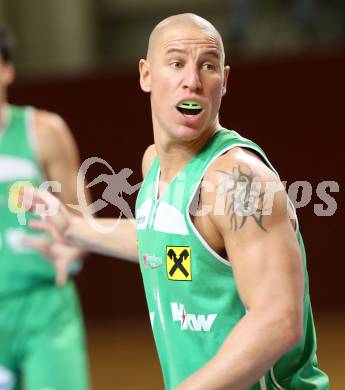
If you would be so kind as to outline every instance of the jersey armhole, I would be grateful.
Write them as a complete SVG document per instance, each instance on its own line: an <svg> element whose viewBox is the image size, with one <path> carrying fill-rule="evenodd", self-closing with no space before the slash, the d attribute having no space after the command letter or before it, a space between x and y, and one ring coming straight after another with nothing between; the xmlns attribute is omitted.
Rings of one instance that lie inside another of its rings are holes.
<svg viewBox="0 0 345 390"><path fill-rule="evenodd" d="M280 180L278 173L270 162L265 155L261 152L259 148L254 146L241 143L238 143L228 146L223 149L212 158L208 163L204 169L195 189L190 198L186 210L186 218L189 226L191 230L198 239L205 249L214 257L219 261L227 266L232 268L231 263L231 255L228 260L219 255L208 243L202 236L195 226L191 218L190 212L192 204L195 199L197 192L200 188L200 185L206 171L211 164L219 157L223 154L236 147L239 147L253 151L277 176ZM295 225L295 235L299 230L299 224L295 208L290 198L288 198L288 213L291 217L291 212L296 222Z"/></svg>
<svg viewBox="0 0 345 390"><path fill-rule="evenodd" d="M43 166L42 163L39 158L38 147L38 141L36 136L34 132L35 112L35 108L30 106L29 106L26 113L25 117L26 133L28 141L28 143L30 146L31 151L33 160L34 160L37 167L43 180L47 180L47 177Z"/></svg>
<svg viewBox="0 0 345 390"><path fill-rule="evenodd" d="M206 171L211 164L219 157L234 147L239 145L231 145L224 148L211 159L206 166L203 171L200 178L195 187L195 189L191 196L187 205L186 212L186 216L187 222L191 230L198 239L204 248L215 258L220 262L228 267L232 268L231 266L230 257L226 259L219 255L208 243L202 236L195 226L191 218L191 213L192 204L195 199L197 192L199 191L201 182L204 176Z"/></svg>

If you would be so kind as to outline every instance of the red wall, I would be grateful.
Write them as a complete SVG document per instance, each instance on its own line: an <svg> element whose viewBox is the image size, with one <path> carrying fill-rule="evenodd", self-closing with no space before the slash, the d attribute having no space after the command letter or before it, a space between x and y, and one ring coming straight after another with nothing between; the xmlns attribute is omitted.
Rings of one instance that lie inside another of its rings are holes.
<svg viewBox="0 0 345 390"><path fill-rule="evenodd" d="M324 308L339 307L345 295L344 268L344 250L341 244L344 234L344 212L342 186L344 182L344 147L345 117L344 113L345 67L345 54L325 57L295 58L283 61L235 64L232 68L228 93L223 102L220 122L226 127L236 129L262 146L281 176L288 184L298 180L307 180L313 185L313 195L311 203L299 211L301 228L307 249L313 305ZM57 112L65 118L71 127L80 148L82 159L92 156L98 156L109 162L116 171L129 166L134 172L131 178L133 183L140 181L140 165L142 152L152 141L152 133L149 100L140 90L137 73L101 73L73 78L19 81L11 88L10 101L19 104L29 104ZM86 263L84 272L77 278L87 317L121 320L123 315L146 315L146 309L139 269L135 265L92 255ZM317 217L313 211L313 204L321 203L315 193L316 185L323 180L333 180L339 182L341 192L332 194L338 204L336 214L330 217ZM109 206L99 214L103 216L117 216L116 209ZM100 196L104 187L99 183L93 193L95 199ZM91 180L98 173L94 170L91 175Z"/></svg>

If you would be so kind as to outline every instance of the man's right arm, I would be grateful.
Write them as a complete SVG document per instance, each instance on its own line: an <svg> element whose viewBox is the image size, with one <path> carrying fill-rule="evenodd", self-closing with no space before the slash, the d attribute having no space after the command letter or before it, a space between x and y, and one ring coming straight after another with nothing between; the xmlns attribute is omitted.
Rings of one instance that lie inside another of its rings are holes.
<svg viewBox="0 0 345 390"><path fill-rule="evenodd" d="M26 209L34 211L39 214L38 209L54 210L50 216L46 216L40 220L31 220L30 223L31 228L48 232L54 239L66 244L76 246L86 250L112 256L131 261L138 262L137 252L136 231L135 219L93 219L97 226L86 219L79 217L73 216L62 203L50 193L27 189L23 198L23 204ZM155 156L155 150L152 144L145 152L142 163L143 176L145 176Z"/></svg>
<svg viewBox="0 0 345 390"><path fill-rule="evenodd" d="M98 218L94 220L99 228L89 223L86 219L75 216L63 234L63 238L67 244L75 246L91 252L99 253L135 262L138 261L137 253L136 234L136 227L135 220L123 218L117 219L103 218L105 219Z"/></svg>

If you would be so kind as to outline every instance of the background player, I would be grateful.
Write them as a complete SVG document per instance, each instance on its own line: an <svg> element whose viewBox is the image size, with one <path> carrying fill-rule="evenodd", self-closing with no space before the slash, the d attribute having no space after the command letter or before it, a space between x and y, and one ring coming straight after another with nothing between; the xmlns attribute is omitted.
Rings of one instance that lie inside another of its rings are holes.
<svg viewBox="0 0 345 390"><path fill-rule="evenodd" d="M8 390L24 388L28 390L88 390L89 384L83 325L78 299L73 282L68 280L64 286L57 286L65 283L67 275L66 270L71 262L77 272L77 263L73 261L81 254L80 250L59 244L47 245L46 238L33 235L25 226L21 226L15 213L8 210L16 207L16 188L13 184L19 181L29 182L37 186L46 180L53 180L61 183L62 192L57 195L63 203L77 203L76 195L77 175L79 164L78 152L70 131L65 123L58 115L28 107L17 107L7 103L7 89L14 79L15 73L12 57L11 39L7 31L1 26L0 34L0 222L0 388ZM43 256L28 246L36 246L43 252Z"/></svg>

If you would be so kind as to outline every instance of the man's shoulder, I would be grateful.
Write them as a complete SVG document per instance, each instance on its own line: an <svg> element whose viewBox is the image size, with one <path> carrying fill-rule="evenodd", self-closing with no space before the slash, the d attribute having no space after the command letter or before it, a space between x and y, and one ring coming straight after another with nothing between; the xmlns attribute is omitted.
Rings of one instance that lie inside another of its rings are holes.
<svg viewBox="0 0 345 390"><path fill-rule="evenodd" d="M61 153L74 148L74 142L71 131L61 116L55 113L39 109L33 109L32 128L34 139L37 149L38 157L42 164L44 165L59 156L61 157Z"/></svg>
<svg viewBox="0 0 345 390"><path fill-rule="evenodd" d="M35 130L36 129L39 131L44 131L59 132L63 131L66 127L66 123L61 116L55 113L40 109L34 109L33 122Z"/></svg>
<svg viewBox="0 0 345 390"><path fill-rule="evenodd" d="M231 176L243 181L249 178L254 178L259 181L264 180L262 181L271 180L276 181L278 176L267 166L260 156L253 151L244 147L238 147L236 146L215 159L206 170L203 180L218 185L224 175Z"/></svg>
<svg viewBox="0 0 345 390"><path fill-rule="evenodd" d="M62 143L67 144L71 143L71 133L69 128L63 118L59 115L55 113L44 110L38 109L34 109L34 112L32 122L32 126L36 141L37 144L50 149L55 149L55 145Z"/></svg>

